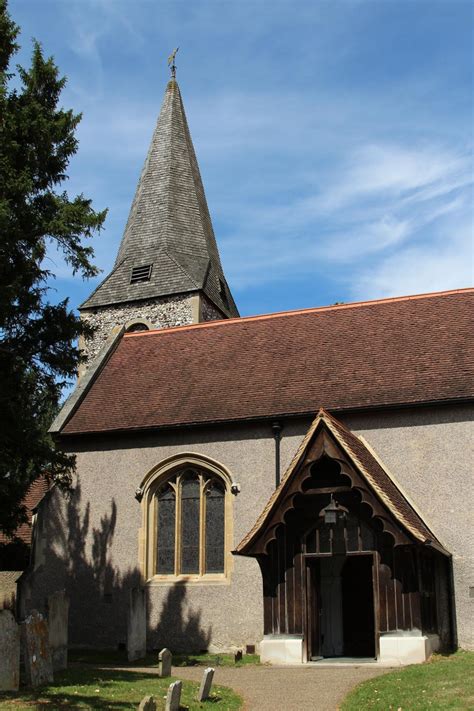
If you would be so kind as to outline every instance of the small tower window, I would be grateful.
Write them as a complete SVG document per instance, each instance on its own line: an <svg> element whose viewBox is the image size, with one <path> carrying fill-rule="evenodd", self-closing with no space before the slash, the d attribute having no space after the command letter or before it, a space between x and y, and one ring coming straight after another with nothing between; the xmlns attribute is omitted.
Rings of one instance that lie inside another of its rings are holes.
<svg viewBox="0 0 474 711"><path fill-rule="evenodd" d="M127 333L144 331L148 331L150 329L149 328L145 323L141 322L136 322L132 324L126 329Z"/></svg>
<svg viewBox="0 0 474 711"><path fill-rule="evenodd" d="M150 280L152 271L153 264L150 264L137 267L133 267L131 273L130 284L148 281Z"/></svg>

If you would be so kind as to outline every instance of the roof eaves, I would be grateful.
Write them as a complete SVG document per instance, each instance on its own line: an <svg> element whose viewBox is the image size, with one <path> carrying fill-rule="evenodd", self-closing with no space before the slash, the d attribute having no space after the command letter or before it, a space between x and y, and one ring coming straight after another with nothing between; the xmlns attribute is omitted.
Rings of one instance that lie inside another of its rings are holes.
<svg viewBox="0 0 474 711"><path fill-rule="evenodd" d="M338 443L343 445L343 447L358 469L363 475L365 479L376 495L385 505L388 509L416 539L425 544L426 540L424 535L406 519L403 512L399 511L394 502L388 497L383 489L374 479L371 473L360 460L348 441L340 431L334 427L331 415L324 418L326 424Z"/></svg>
<svg viewBox="0 0 474 711"><path fill-rule="evenodd" d="M182 428L205 427L219 425L257 423L270 420L293 418L303 419L314 418L314 409L310 411L306 410L286 412L269 412L264 415L245 416L232 418L213 419L183 422L179 421L161 424L141 425L134 427L128 427L82 431L61 434L64 436L86 436L119 435L127 432L134 433L143 433L156 431L171 430ZM417 400L388 403L378 403L373 405L338 407L330 406L329 409L333 412L344 415L410 408L422 408L436 406L461 405L474 403L474 395L470 397L450 398L437 400L421 401ZM140 334L141 333L124 333L124 339Z"/></svg>
<svg viewBox="0 0 474 711"><path fill-rule="evenodd" d="M413 510L423 522L425 526L433 535L433 544L435 541L439 544L438 548L445 554L450 555L446 547L437 534L435 534L432 525L426 519L426 515L421 513L421 512L395 476L382 461L378 455L365 438L361 435L357 435L358 439L361 441L372 456L378 463L392 482L402 495Z"/></svg>
<svg viewBox="0 0 474 711"><path fill-rule="evenodd" d="M80 311L86 308L93 308L94 306L93 300L95 296L98 292L111 278L120 267L125 259L123 259L116 264L112 270L99 284L93 291L86 300L79 305L78 310Z"/></svg>
<svg viewBox="0 0 474 711"><path fill-rule="evenodd" d="M244 551L254 542L277 504L291 477L302 458L319 425L323 422L334 438L354 463L378 498L415 539L424 544L429 544L445 555L450 555L446 549L433 534L433 539L427 539L420 530L409 521L403 513L376 482L368 470L357 456L350 444L341 432L333 424L334 418L325 410L321 408L315 418L293 458L279 485L272 494L263 510L252 528L233 551L234 555L245 555ZM427 530L431 532L420 513L414 508L406 497L404 493L392 479L378 459L373 457L403 497ZM368 448L369 455L374 456ZM361 441L361 445L365 446L365 442Z"/></svg>
<svg viewBox="0 0 474 711"><path fill-rule="evenodd" d="M326 412L325 420L326 424L333 435L346 451L347 454L352 460L376 495L399 522L419 541L424 544L430 545L446 555L450 555L446 548L441 544L432 531L426 524L422 515L411 503L397 483L387 471L385 467L381 462L366 445L365 441L355 434L349 431L345 426ZM344 429L351 436L356 438L366 449L368 453L382 470L384 474L398 491L401 496L412 510L416 518L418 518L424 529L433 536L429 539L422 531L410 522L398 506L374 479L371 473L360 460L350 443L344 435ZM333 423L337 424L337 428Z"/></svg>

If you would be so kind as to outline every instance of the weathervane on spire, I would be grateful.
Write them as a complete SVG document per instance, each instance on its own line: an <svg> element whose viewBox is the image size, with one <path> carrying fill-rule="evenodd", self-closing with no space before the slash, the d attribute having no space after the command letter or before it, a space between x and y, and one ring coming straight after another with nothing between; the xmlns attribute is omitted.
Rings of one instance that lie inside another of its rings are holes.
<svg viewBox="0 0 474 711"><path fill-rule="evenodd" d="M175 61L176 55L179 50L179 46L173 50L173 51L168 58L168 66L170 67L172 80L173 79L175 79L176 75L176 66Z"/></svg>

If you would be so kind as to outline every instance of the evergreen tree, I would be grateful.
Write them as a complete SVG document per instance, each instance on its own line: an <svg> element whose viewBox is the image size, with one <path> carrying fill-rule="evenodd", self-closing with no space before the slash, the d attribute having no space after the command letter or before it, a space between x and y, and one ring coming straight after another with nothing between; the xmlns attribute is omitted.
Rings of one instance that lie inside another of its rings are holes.
<svg viewBox="0 0 474 711"><path fill-rule="evenodd" d="M8 14L6 0L0 0L0 530L10 534L26 518L21 502L31 482L41 473L47 473L55 483L67 489L74 469L74 457L56 449L47 431L58 406L63 385L76 373L81 357L75 342L86 329L70 308L67 299L58 303L51 300L48 284L53 276L44 264L49 244L59 248L72 271L86 278L98 273L92 262L93 250L83 242L101 228L107 211L97 212L82 194L71 199L62 187L70 159L79 147L74 133L82 116L59 107L60 96L66 80L61 77L52 58L45 58L40 44L35 40L30 69L17 67L17 74L12 73L11 62L17 48L18 28Z"/></svg>

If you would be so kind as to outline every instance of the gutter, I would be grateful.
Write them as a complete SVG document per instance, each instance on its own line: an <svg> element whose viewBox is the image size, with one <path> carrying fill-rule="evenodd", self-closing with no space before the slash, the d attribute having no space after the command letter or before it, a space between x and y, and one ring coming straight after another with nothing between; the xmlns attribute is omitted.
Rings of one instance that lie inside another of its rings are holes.
<svg viewBox="0 0 474 711"><path fill-rule="evenodd" d="M182 423L157 424L146 426L128 427L113 429L95 430L66 433L60 432L61 437L67 438L89 436L100 436L119 435L127 433L150 433L156 431L163 431L187 428L191 428L233 424L249 424L267 422L271 413L259 416L186 422ZM411 409L421 409L435 406L466 405L474 403L474 396L458 398L449 398L442 400L433 400L421 402L407 402L371 405L356 407L334 407L328 406L323 408L332 414L347 416L354 414L360 414ZM319 408L318 407L312 410L299 412L276 413L272 416L280 420L314 419L315 413ZM66 404L70 401L68 397Z"/></svg>
<svg viewBox="0 0 474 711"><path fill-rule="evenodd" d="M274 438L275 444L275 488L278 488L280 481L280 454L281 432L283 428L281 423L278 421L274 421L272 424L272 430Z"/></svg>

